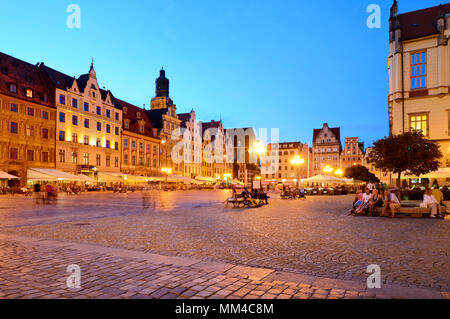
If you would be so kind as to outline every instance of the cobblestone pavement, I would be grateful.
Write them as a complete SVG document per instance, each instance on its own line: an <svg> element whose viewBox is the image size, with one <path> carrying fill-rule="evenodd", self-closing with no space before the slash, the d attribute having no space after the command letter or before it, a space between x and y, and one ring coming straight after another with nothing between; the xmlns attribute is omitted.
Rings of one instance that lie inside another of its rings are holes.
<svg viewBox="0 0 450 319"><path fill-rule="evenodd" d="M401 287L393 285L383 285L381 289L368 289L364 284L351 281L328 279L258 268L215 262L205 262L201 260L187 257L170 257L121 249L74 243L61 242L16 236L0 235L0 299L37 298L45 299L64 298L95 298L99 299L112 298L211 299L350 299L375 298L430 298L435 299L450 298L450 294L431 290ZM67 288L67 266L76 264L81 268L80 289Z"/></svg>
<svg viewBox="0 0 450 319"><path fill-rule="evenodd" d="M65 214L61 224L48 224L48 219L37 216L28 224L40 224L36 226L17 227L26 223L20 217L13 222L15 216L0 217L0 229L1 233L90 244L172 256L192 257L211 262L222 262L245 266L258 267L302 275L364 283L368 275L366 271L368 265L380 264L383 284L415 288L425 288L443 292L450 292L449 222L445 220L370 218L346 216L352 197L310 197L305 201L284 201L274 198L268 207L244 210L225 208L219 202L227 195L222 192L187 192L189 193L130 194L120 199L111 194L79 196L80 207L72 203L60 204L59 209L64 208ZM169 203L178 201L178 196L188 196L190 204L186 207L181 204L175 207ZM155 203L154 196L168 196L161 199ZM22 210L16 210L15 215L20 216ZM159 208L164 201L167 208ZM45 208L40 214L46 217ZM53 214L58 216L57 210ZM82 215L77 217L79 211Z"/></svg>

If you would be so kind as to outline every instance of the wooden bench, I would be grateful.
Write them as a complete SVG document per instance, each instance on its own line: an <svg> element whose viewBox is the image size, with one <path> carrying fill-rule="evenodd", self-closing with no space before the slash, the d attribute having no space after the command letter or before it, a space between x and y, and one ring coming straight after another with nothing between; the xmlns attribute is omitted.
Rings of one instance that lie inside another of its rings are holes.
<svg viewBox="0 0 450 319"><path fill-rule="evenodd" d="M255 206L252 206L251 201L241 196L236 196L238 197L235 197L227 199L227 203L230 204L232 204L234 208L251 208ZM262 201L260 200L256 200L258 201L258 205L254 207L258 207L262 206Z"/></svg>
<svg viewBox="0 0 450 319"><path fill-rule="evenodd" d="M395 214L396 217L400 217L419 218L428 218L431 214L431 208L415 207L401 207ZM374 214L379 216L381 214L382 208L376 208L374 212ZM389 208L386 212L390 217L391 213L390 209Z"/></svg>

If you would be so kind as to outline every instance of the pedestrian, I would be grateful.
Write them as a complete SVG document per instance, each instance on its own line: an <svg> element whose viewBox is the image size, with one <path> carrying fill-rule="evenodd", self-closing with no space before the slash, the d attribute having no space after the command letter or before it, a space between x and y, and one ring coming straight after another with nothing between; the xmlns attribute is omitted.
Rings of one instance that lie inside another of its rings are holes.
<svg viewBox="0 0 450 319"><path fill-rule="evenodd" d="M420 207L431 208L431 213L430 217L433 218L439 217L438 216L439 208L439 204L435 197L433 195L431 189L427 188L425 191L423 201Z"/></svg>

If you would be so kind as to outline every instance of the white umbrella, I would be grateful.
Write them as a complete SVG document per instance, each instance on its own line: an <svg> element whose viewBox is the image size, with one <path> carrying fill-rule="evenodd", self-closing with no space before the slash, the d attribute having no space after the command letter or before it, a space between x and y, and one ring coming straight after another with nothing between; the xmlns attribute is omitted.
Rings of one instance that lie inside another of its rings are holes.
<svg viewBox="0 0 450 319"><path fill-rule="evenodd" d="M19 177L12 175L2 171L0 171L0 179L8 180L13 179L20 179Z"/></svg>

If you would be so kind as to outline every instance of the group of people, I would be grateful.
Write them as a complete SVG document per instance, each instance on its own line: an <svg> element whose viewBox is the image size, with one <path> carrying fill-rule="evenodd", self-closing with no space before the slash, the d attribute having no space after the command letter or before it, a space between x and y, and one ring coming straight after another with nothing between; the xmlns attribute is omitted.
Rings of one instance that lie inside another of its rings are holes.
<svg viewBox="0 0 450 319"><path fill-rule="evenodd" d="M34 186L34 191L36 202L37 203L48 203L53 202L56 200L57 196L57 188L49 184L47 184L43 186L38 183L37 182Z"/></svg>
<svg viewBox="0 0 450 319"><path fill-rule="evenodd" d="M302 187L300 186L298 189L290 186L283 185L283 187L281 193L281 197L284 198L296 199L297 198L306 198L306 190Z"/></svg>
<svg viewBox="0 0 450 319"><path fill-rule="evenodd" d="M251 207L257 207L261 206L261 203L267 205L269 204L268 200L270 197L265 193L263 189L253 189L250 191L246 188L238 195L237 191L235 187L232 187L232 197L228 199L225 201L226 205L227 208L230 201L231 200L235 200L238 198L243 198L243 199L248 201L249 202Z"/></svg>
<svg viewBox="0 0 450 319"><path fill-rule="evenodd" d="M398 189L381 187L379 184L368 183L364 193L361 189L357 191L353 204L353 208L352 213L357 215L364 214L371 216L373 216L376 209L381 208L380 216L391 216L393 219L402 206L399 198ZM431 209L431 218L440 218L446 211L446 207L443 202L444 198L442 191L437 188L432 189L426 188L423 198L423 201L419 207Z"/></svg>

